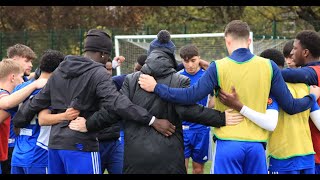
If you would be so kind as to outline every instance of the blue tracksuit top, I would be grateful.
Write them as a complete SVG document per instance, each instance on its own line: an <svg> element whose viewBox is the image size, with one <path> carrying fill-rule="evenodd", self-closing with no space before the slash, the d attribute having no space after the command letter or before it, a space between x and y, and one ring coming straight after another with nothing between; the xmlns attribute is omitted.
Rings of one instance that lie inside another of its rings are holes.
<svg viewBox="0 0 320 180"><path fill-rule="evenodd" d="M162 84L157 84L155 88L154 92L158 95L164 100L174 103L185 104L194 104L198 101L202 99L209 94L213 92L214 89L218 88L217 75L216 65L213 60L209 67L199 80L193 85L188 88L170 88L166 85ZM270 94L275 98L279 105L283 110L289 114L293 114L301 112L311 108L315 101L316 101L316 97L312 94L308 95L303 98L299 99L294 99L291 94L285 83L280 70L276 64L271 60L271 64L273 71L273 75L271 85ZM228 57L238 62L244 62L250 60L254 56L249 49L245 48L239 48Z"/></svg>
<svg viewBox="0 0 320 180"><path fill-rule="evenodd" d="M307 66L320 66L320 61L314 61L316 62L311 62L304 65L303 67L299 68L287 68L282 70L281 72L283 77L286 82L297 83L305 83L309 85L318 85L318 77L315 71L315 70Z"/></svg>

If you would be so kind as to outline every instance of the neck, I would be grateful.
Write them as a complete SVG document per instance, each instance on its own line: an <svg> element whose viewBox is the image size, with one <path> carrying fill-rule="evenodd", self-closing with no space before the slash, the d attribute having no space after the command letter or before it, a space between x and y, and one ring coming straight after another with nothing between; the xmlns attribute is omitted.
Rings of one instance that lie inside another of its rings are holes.
<svg viewBox="0 0 320 180"><path fill-rule="evenodd" d="M4 89L5 90L6 90L11 93L12 92L14 88L13 83L9 82L2 82L1 80L0 84L0 88Z"/></svg>
<svg viewBox="0 0 320 180"><path fill-rule="evenodd" d="M40 77L39 75L39 80L40 78L43 79L49 79L52 73L42 72L41 73Z"/></svg>
<svg viewBox="0 0 320 180"><path fill-rule="evenodd" d="M240 40L232 40L232 41L229 46L228 49L228 50L230 56L233 52L234 51L240 48L247 48L248 50L249 46L248 41Z"/></svg>
<svg viewBox="0 0 320 180"><path fill-rule="evenodd" d="M84 57L88 58L96 62L99 62L99 59L98 61L100 54L99 53L89 52L85 52Z"/></svg>

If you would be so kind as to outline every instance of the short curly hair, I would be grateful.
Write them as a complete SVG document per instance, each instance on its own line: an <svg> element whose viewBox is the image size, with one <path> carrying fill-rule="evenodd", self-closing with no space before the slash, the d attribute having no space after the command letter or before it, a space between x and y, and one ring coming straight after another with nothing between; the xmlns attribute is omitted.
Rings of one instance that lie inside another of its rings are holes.
<svg viewBox="0 0 320 180"><path fill-rule="evenodd" d="M61 52L56 50L47 49L42 55L40 61L40 65L39 67L42 72L52 73L59 65L64 59L65 55Z"/></svg>
<svg viewBox="0 0 320 180"><path fill-rule="evenodd" d="M279 50L272 48L268 49L267 49L262 52L261 52L260 56L265 58L268 59L273 60L278 66L282 66L283 67L285 63L285 59L283 55Z"/></svg>
<svg viewBox="0 0 320 180"><path fill-rule="evenodd" d="M314 58L316 58L320 57L320 37L318 32L311 30L303 30L296 35L295 39L299 40L302 47L302 48L307 49L308 49Z"/></svg>

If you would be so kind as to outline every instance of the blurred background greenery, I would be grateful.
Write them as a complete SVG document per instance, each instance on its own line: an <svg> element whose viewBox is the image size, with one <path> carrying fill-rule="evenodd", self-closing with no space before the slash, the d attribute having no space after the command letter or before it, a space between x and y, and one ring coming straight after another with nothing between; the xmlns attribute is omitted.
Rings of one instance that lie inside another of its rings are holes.
<svg viewBox="0 0 320 180"><path fill-rule="evenodd" d="M165 29L169 30L171 34L215 33L221 33L228 22L235 19L240 19L248 23L254 35L254 42L259 42L263 40L270 39L276 40L281 39L292 39L298 31L305 29L311 29L319 31L320 27L320 6L0 6L0 55L2 58L6 56L6 49L13 44L20 43L28 45L40 56L45 49L54 49L59 50L66 54L82 55L83 49L83 43L86 31L93 28L102 29L109 33L113 37L116 35L140 35L157 34L158 30ZM38 64L38 58L33 62L35 70ZM262 47L269 48L274 46L264 46ZM131 63L127 66L132 69Z"/></svg>

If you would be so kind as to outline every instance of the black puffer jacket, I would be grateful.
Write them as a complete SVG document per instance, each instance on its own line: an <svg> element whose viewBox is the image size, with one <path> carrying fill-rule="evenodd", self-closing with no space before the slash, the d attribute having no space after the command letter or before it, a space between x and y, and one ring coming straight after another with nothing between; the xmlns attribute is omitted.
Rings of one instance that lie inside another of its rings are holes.
<svg viewBox="0 0 320 180"><path fill-rule="evenodd" d="M148 126L152 117L147 110L131 103L127 97L119 93L112 81L111 77L107 72L103 64L99 63L87 58L79 56L72 56L68 55L65 59L53 73L46 85L40 92L31 99L25 102L19 109L13 120L14 127L23 127L26 125L25 121L29 121L41 110L50 107L53 109L53 113L58 113L63 112L69 107L73 107L80 110L80 116L86 118L88 124L91 121L97 121L99 115L92 118L87 118L100 109L106 109L111 112L112 116L104 119L103 126L106 127L111 124L116 122L119 118L124 120L129 119L141 124ZM68 128L69 121L67 120L52 126L49 141L49 148L56 149L76 150L85 151L98 151L97 132L91 131L85 133L74 131Z"/></svg>
<svg viewBox="0 0 320 180"><path fill-rule="evenodd" d="M133 103L145 108L152 114L158 118L167 119L176 126L176 131L171 137L166 137L159 133L152 127L143 125L130 121L125 121L124 126L125 137L124 166L124 173L145 174L182 174L186 173L184 153L182 126L182 119L217 127L225 125L224 114L212 109L205 108L199 105L181 106L166 102L160 99L156 94L147 92L141 89L138 83L138 79L141 73L152 75L156 79L158 83L166 84L171 87L188 87L191 81L186 77L176 73L174 69L176 65L173 55L166 48L159 48L153 50L148 57L145 64L139 72L127 75L121 91L124 95L128 96Z"/></svg>

